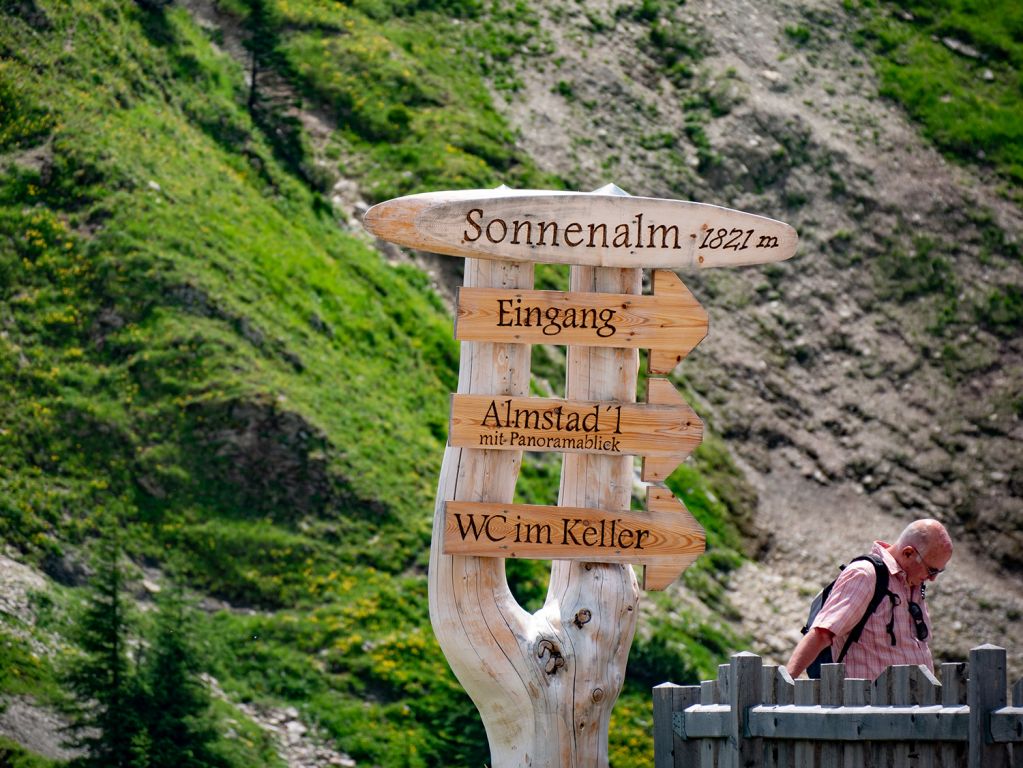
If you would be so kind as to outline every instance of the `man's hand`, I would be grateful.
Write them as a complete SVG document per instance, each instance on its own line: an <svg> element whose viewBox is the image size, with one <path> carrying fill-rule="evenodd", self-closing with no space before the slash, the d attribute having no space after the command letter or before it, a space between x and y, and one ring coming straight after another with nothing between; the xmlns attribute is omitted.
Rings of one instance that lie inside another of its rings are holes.
<svg viewBox="0 0 1023 768"><path fill-rule="evenodd" d="M801 675L804 671L824 649L831 645L834 635L830 630L818 627L814 627L803 637L794 650L786 666L790 676L794 679Z"/></svg>

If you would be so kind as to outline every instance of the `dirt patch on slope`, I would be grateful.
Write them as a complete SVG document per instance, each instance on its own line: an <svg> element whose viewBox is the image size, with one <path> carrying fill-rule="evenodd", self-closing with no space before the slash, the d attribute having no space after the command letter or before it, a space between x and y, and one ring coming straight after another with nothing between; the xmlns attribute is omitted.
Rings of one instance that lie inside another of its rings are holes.
<svg viewBox="0 0 1023 768"><path fill-rule="evenodd" d="M649 57L648 26L609 4L578 5L551 0L541 7L551 55L520 62L521 92L497 98L537 164L585 190L613 181L633 194L696 199L781 218L801 232L799 255L783 265L683 276L711 313L711 335L679 370L701 395L700 407L740 460L760 498L755 519L773 538L762 559L735 576L733 597L760 649L777 659L788 654L812 593L874 538L892 540L910 519L927 516L944 520L959 544L951 570L930 590L937 656L962 659L971 646L990 641L1008 648L1014 673L1023 673L1023 493L1023 429L1015 403L1023 381L1023 342L971 322L969 309L999 286L1023 283L1020 259L996 244L1021 240L1023 216L976 173L951 164L925 143L897 106L881 100L869 60L851 42L855 23L836 1L765 6L746 0L688 2L671 21L707 36L710 52L688 90L658 75L658 63ZM719 100L718 114L694 127L690 105L694 93ZM812 45L796 45L784 29L803 20L812 31ZM961 309L957 320L940 327L945 308Z"/></svg>

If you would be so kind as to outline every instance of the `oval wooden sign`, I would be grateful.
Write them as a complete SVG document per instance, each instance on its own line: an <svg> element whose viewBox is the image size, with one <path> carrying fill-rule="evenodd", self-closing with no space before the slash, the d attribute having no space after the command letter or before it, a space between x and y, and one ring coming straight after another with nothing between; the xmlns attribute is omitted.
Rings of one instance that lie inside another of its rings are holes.
<svg viewBox="0 0 1023 768"><path fill-rule="evenodd" d="M425 193L391 200L372 207L365 215L364 226L380 239L415 248L455 256L621 268L656 267L673 269L747 265L784 260L794 255L798 237L794 229L783 222L731 209L700 203L609 194L499 189Z"/></svg>

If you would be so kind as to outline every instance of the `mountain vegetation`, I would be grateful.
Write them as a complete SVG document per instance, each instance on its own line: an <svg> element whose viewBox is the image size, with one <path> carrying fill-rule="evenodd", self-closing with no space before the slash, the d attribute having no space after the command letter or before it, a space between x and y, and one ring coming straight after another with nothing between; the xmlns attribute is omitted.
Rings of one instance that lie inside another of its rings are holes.
<svg viewBox="0 0 1023 768"><path fill-rule="evenodd" d="M360 766L476 766L488 762L486 739L474 708L449 671L430 630L426 589L431 513L459 357L444 285L416 259L379 248L361 231L343 191L354 186L368 203L418 191L496 186L575 189L580 175L532 156L504 108L527 89L522 60L555 50L548 15L522 0L4 0L0 5L0 560L0 586L43 574L0 602L0 704L50 714L49 742L0 734L0 765L169 765L167 743L192 743L190 765L291 766L263 715L294 708L302 730ZM847 3L846 11L880 75L883 95L902 103L927 138L956 162L984 174L1016 206L1021 170L1019 79L1023 16L1007 1L997 15L951 0L936 4ZM709 413L710 434L698 452L667 483L708 530L708 552L683 578L686 593L649 594L611 730L612 765L621 768L652 763L650 685L704 678L749 639L727 591L730 576L764 545L753 486ZM711 141L713 121L729 112L731 96L700 69L713 48L701 31L676 23L674 3L646 0L586 14L596 34L626 23L639 26L658 71L688 97L682 132L697 158L688 165L667 128L638 137L646 149L675 152L671 173L709 183L724 167ZM950 325L966 312L943 256L922 245L910 254L894 248L875 266L894 303L936 296ZM1023 326L1023 302L1018 285L1006 282L970 305L971 319L1009 344ZM527 456L517 490L521 501L550 503L556 497L559 465L553 457ZM546 563L509 561L509 579L522 604L536 608L546 592ZM558 349L535 348L534 389L558 392L564 384L564 356ZM827 21L807 18L785 30L791 45L812 50ZM1019 260L1019 246L992 222L984 226L990 251ZM557 97L589 110L589 97L566 75L549 83ZM698 409L708 402L682 365L678 382ZM544 267L537 283L562 287L565 273ZM978 57L955 56L941 38L963 41ZM785 152L811 151L794 140Z"/></svg>

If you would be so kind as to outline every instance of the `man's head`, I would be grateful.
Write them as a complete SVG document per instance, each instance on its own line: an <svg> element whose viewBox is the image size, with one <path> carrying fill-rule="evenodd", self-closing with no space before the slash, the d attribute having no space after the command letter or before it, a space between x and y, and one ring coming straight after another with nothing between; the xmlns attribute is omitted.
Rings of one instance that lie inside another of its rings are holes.
<svg viewBox="0 0 1023 768"><path fill-rule="evenodd" d="M907 581L912 587L929 580L934 580L946 567L952 555L953 546L949 534L941 523L933 519L920 519L909 524L902 532L893 548L893 555L907 575Z"/></svg>

